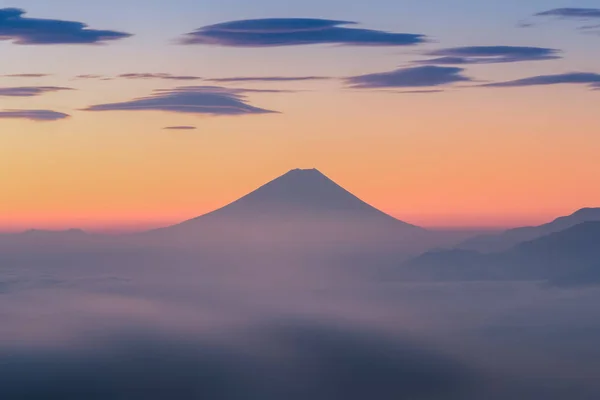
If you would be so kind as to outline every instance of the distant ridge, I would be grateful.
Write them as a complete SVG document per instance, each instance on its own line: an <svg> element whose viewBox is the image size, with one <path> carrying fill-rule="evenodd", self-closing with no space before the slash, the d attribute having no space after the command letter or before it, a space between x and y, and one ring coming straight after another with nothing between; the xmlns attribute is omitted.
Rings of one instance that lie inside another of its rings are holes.
<svg viewBox="0 0 600 400"><path fill-rule="evenodd" d="M600 221L600 208L583 208L570 215L557 218L551 222L543 225L531 227L526 227L511 229L498 234L483 235L477 236L464 242L457 246L457 248L467 250L472 250L484 252L494 252L507 250L523 242L532 240L552 233L559 232L585 222Z"/></svg>
<svg viewBox="0 0 600 400"><path fill-rule="evenodd" d="M449 250L426 253L403 264L399 271L403 277L421 280L457 280L455 281L496 279L509 280L531 280L546 281L556 285L587 285L600 284L600 221L589 221L521 243L511 249L500 252L487 254L466 250Z"/></svg>

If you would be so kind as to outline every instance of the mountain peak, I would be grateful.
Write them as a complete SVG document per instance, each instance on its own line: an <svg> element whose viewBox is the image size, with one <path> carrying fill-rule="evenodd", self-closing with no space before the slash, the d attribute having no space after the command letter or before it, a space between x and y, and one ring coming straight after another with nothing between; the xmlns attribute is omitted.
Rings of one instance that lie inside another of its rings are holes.
<svg viewBox="0 0 600 400"><path fill-rule="evenodd" d="M317 173L322 174L318 169L314 168L306 169L297 168L289 171L288 173L300 173L298 172L307 173Z"/></svg>
<svg viewBox="0 0 600 400"><path fill-rule="evenodd" d="M307 169L303 169L297 168L289 171L283 175L276 179L283 179L281 178L292 179L322 179L324 178L329 179L322 172L315 168Z"/></svg>

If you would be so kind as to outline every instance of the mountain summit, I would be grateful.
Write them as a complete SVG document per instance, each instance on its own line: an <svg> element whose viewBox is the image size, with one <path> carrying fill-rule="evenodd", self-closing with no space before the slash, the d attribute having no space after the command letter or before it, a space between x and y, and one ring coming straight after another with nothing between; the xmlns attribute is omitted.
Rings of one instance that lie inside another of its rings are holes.
<svg viewBox="0 0 600 400"><path fill-rule="evenodd" d="M361 243L396 244L409 237L414 238L426 235L426 230L399 220L375 208L346 190L316 169L294 169L262 186L250 193L220 209L176 225L148 232L147 235L157 237L164 242L189 243L243 241L257 241L275 244L282 242L299 244L332 242L341 243Z"/></svg>

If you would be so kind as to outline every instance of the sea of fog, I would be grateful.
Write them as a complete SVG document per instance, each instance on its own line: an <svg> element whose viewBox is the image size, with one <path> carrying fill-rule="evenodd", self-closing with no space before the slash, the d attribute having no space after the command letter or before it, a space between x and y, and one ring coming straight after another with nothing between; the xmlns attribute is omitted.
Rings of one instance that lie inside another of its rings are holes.
<svg viewBox="0 0 600 400"><path fill-rule="evenodd" d="M347 266L329 263L327 258L273 252L267 249L236 254L226 251L177 258L160 252L148 254L58 253L24 257L15 256L0 258L0 398L10 400L48 399L75 400L183 400L194 399L239 400L355 400L453 400L559 399L592 400L600 399L600 288L556 289L537 282L405 283L385 273L375 273L368 261Z"/></svg>

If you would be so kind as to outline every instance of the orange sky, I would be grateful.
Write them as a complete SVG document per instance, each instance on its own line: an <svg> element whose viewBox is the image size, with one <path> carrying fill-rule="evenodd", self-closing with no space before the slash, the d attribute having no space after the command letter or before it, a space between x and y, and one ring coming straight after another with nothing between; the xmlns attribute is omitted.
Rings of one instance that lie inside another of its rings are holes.
<svg viewBox="0 0 600 400"><path fill-rule="evenodd" d="M316 167L368 202L401 219L427 226L509 226L541 222L582 207L600 205L600 185L594 184L600 174L597 156L600 150L599 121L592 106L595 93L551 88L539 90L473 90L432 95L408 95L369 93L341 93L333 91L251 96L254 103L286 111L285 115L210 118L152 113L86 113L68 121L45 124L23 121L2 122L3 145L0 149L0 176L3 187L1 200L3 229L83 227L89 229L159 225L192 217L219 207L292 168ZM175 123L198 125L197 131L164 131L158 128ZM591 106L565 108L572 101Z"/></svg>
<svg viewBox="0 0 600 400"><path fill-rule="evenodd" d="M0 97L0 110L29 109L55 110L73 115L69 119L39 123L22 119L0 119L0 231L40 228L81 228L93 230L140 229L184 220L218 208L293 168L316 168L369 203L405 221L429 227L500 227L542 223L583 207L600 206L600 144L599 93L577 84L516 88L470 88L465 86L573 71L600 71L600 63L595 54L598 38L565 28L557 32L554 22L529 30L515 29L516 20L544 9L543 1L501 3L496 7L457 9L440 0L431 0L445 12L424 18L429 7L419 2L408 8L390 0L376 0L387 6L344 8L339 0L332 1L328 12L340 11L336 18L351 21L369 17L367 28L423 33L435 39L416 47L293 46L273 48L234 48L214 46L174 46L176 36L207 25L237 18L225 7L176 0L168 7L150 3L143 14L125 8L117 19L97 4L94 13L66 1L51 7L37 0L22 1L31 16L83 21L98 27L136 33L133 37L100 46L21 46L5 40L0 43L9 62L0 67L0 75L23 73L49 73L48 77L25 79L0 76L0 87L31 86L65 86L77 89L31 97ZM229 87L260 89L292 89L290 93L247 93L248 104L281 113L217 117L152 111L81 111L91 105L126 101L151 94L154 90L209 83L159 80L75 80L77 74L113 75L134 72L156 72L200 76L206 78L240 76L325 76L341 78L328 81L241 83ZM424 57L422 52L443 46L507 45L540 46L562 50L560 60L470 65L462 72L474 81L441 87L444 93L400 94L403 89L375 90L345 88L343 77L390 71ZM309 1L287 6L270 1L262 6L283 15L319 9L324 2ZM163 126L194 125L197 131L166 131ZM251 16L253 7L237 0L246 18ZM155 30L162 17L170 22ZM116 7L117 0L105 0ZM478 28L476 36L468 27Z"/></svg>

